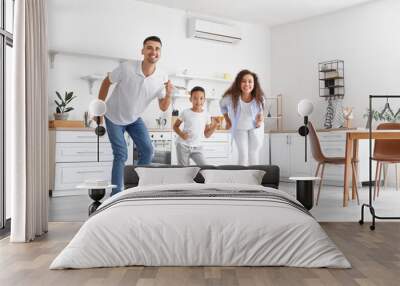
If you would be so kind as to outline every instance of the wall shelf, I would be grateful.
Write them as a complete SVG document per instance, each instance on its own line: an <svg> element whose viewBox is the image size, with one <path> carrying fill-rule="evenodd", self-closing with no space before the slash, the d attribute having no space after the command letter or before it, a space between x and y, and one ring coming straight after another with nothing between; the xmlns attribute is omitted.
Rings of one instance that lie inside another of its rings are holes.
<svg viewBox="0 0 400 286"><path fill-rule="evenodd" d="M268 109L266 114L264 116L264 120L275 120L276 122L276 129L270 131L278 131L283 129L283 111L282 98L282 94L278 94L277 96L269 96L265 97L266 101L264 109L266 109L266 108L268 101L275 101L275 110L272 114L271 111L272 107L272 103L269 109Z"/></svg>
<svg viewBox="0 0 400 286"><path fill-rule="evenodd" d="M320 62L318 65L319 79L319 96L329 99L333 98L343 98L345 93L344 74L344 60L333 60L331 61Z"/></svg>
<svg viewBox="0 0 400 286"><path fill-rule="evenodd" d="M232 80L224 79L225 78L210 77L194 75L186 74L171 74L168 76L174 78L183 79L185 82L185 89L188 90L188 87L189 83L191 80L208 81L219 83L231 84L232 82Z"/></svg>
<svg viewBox="0 0 400 286"><path fill-rule="evenodd" d="M191 80L205 81L217 83L227 84L231 84L233 82L230 80L222 78L212 77L201 76L189 74L170 74L169 77L180 79L184 79L185 85L183 89L187 92L188 92L188 87ZM208 111L210 108L211 102L222 99L220 98L222 97L214 97L206 96L207 108ZM176 99L180 98L184 98L188 99L190 94L186 93L185 95L180 94L178 95L174 95L172 98L172 106L175 106L175 103Z"/></svg>
<svg viewBox="0 0 400 286"><path fill-rule="evenodd" d="M92 94L92 90L94 82L98 81L102 81L105 77L105 75L96 74L92 74L90 75L89 75L81 77L81 79L87 81L89 88L89 94Z"/></svg>
<svg viewBox="0 0 400 286"><path fill-rule="evenodd" d="M54 67L55 57L58 55L62 54L68 56L74 56L79 57L92 58L110 60L116 61L120 63L125 61L134 60L132 59L131 59L120 57L101 55L94 54L65 50L51 49L47 51L49 55L50 67L52 68Z"/></svg>

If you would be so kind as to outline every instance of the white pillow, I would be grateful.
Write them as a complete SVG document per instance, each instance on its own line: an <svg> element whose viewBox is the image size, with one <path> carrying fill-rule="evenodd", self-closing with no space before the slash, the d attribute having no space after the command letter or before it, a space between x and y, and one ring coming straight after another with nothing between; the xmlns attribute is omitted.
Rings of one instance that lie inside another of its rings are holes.
<svg viewBox="0 0 400 286"><path fill-rule="evenodd" d="M197 167L193 167L171 168L152 168L138 167L134 169L138 175L139 179L138 186L157 185L175 184L194 183L194 179L201 168Z"/></svg>
<svg viewBox="0 0 400 286"><path fill-rule="evenodd" d="M209 170L203 170L200 172L204 178L206 183L229 183L244 184L257 185L261 185L262 179L266 172L261 170L217 170L211 169Z"/></svg>

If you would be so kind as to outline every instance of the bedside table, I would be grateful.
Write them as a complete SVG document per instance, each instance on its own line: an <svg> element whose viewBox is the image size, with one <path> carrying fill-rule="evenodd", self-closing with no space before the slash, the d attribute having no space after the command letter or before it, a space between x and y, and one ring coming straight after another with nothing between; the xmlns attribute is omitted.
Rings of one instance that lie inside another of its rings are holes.
<svg viewBox="0 0 400 286"><path fill-rule="evenodd" d="M311 210L313 206L314 200L314 196L313 187L314 181L321 179L318 177L291 177L288 179L295 181L296 181L296 198L307 210Z"/></svg>
<svg viewBox="0 0 400 286"><path fill-rule="evenodd" d="M116 188L116 185L106 184L108 185L97 185L95 184L91 185L87 184L83 184L76 187L78 189L88 189L88 193L90 198L95 201L88 207L88 211L89 217L93 212L97 211L96 210L101 204L100 200L104 197L106 193L106 189Z"/></svg>

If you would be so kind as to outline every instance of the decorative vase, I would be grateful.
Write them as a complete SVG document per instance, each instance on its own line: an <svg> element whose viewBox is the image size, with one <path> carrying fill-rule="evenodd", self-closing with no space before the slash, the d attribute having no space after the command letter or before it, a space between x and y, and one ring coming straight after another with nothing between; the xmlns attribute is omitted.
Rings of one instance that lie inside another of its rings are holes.
<svg viewBox="0 0 400 286"><path fill-rule="evenodd" d="M54 116L55 120L67 120L69 115L69 113L54 113Z"/></svg>

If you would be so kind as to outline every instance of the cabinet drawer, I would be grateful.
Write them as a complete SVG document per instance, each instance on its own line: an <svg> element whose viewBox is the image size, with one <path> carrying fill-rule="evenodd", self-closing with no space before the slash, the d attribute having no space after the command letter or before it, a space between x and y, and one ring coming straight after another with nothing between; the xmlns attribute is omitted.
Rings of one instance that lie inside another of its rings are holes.
<svg viewBox="0 0 400 286"><path fill-rule="evenodd" d="M342 165L337 165L327 164L325 165L324 176L324 180L328 180L342 182L343 184L344 176L344 166Z"/></svg>
<svg viewBox="0 0 400 286"><path fill-rule="evenodd" d="M230 137L230 134L228 133L218 133L214 132L209 138L205 138L201 141L206 142L219 142L223 141L228 142Z"/></svg>
<svg viewBox="0 0 400 286"><path fill-rule="evenodd" d="M333 142L340 141L345 141L346 139L346 133L344 132L319 132L318 135L320 142L323 142L328 141L330 142L335 141Z"/></svg>
<svg viewBox="0 0 400 286"><path fill-rule="evenodd" d="M56 162L93 162L97 161L97 143L56 143ZM111 145L110 143L99 143L99 157L100 161L113 161L113 155Z"/></svg>
<svg viewBox="0 0 400 286"><path fill-rule="evenodd" d="M203 152L205 157L208 158L228 158L230 153L229 143L225 143L221 142L222 143L208 142L203 142L202 147L203 145Z"/></svg>
<svg viewBox="0 0 400 286"><path fill-rule="evenodd" d="M56 131L56 142L97 142L97 136L94 131ZM108 136L106 133L105 135L100 137L99 140L101 142L109 142Z"/></svg>
<svg viewBox="0 0 400 286"><path fill-rule="evenodd" d="M92 179L102 179L111 180L111 176L112 162L107 162L103 163L57 163L55 170L55 183L54 190L75 190L76 186L82 184L85 180Z"/></svg>
<svg viewBox="0 0 400 286"><path fill-rule="evenodd" d="M323 152L325 156L330 157L344 157L345 155L345 141L341 142L321 142L321 147Z"/></svg>

